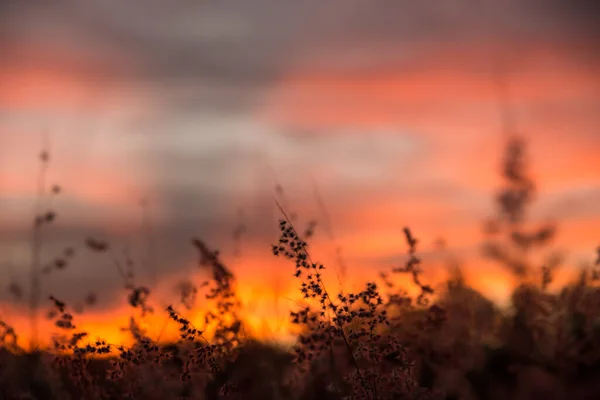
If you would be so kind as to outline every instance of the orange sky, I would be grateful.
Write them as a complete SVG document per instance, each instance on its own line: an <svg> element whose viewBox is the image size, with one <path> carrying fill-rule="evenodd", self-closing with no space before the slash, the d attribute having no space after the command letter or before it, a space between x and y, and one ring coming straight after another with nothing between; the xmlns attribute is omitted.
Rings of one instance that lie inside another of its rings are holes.
<svg viewBox="0 0 600 400"><path fill-rule="evenodd" d="M108 259L85 252L81 245L85 235L100 235L120 249L123 241L131 244L138 264L147 258L139 199L149 196L154 234L162 240L156 248L161 277L156 305L159 309L178 299L172 287L185 276L202 279L194 265L196 255L187 243L170 243L197 234L218 247L237 274L245 318L253 334L268 338L286 338L291 328L286 315L298 298L291 264L272 258L269 245L277 239L276 218L271 196L275 181L284 185L289 206L305 221L312 218L324 221L311 193L316 182L330 212L335 235L350 268L343 289L351 288L402 262L405 249L401 228L409 225L421 242L427 280L440 285L446 274L440 254L434 251L434 241L444 237L450 251L462 261L468 282L498 302L505 302L514 282L507 272L478 258L482 219L492 214L503 143L496 89L491 71L490 52L498 43L430 44L425 53L403 64L376 65L355 71L318 69L309 51L261 89L259 99L242 112L228 114L204 109L188 112L170 102L163 82L149 84L142 78L110 78L137 65L120 52L108 53L109 64L96 64L100 58L67 49L32 48L13 50L14 60L0 66L0 198L2 273L25 278L28 264L28 223L35 191L36 160L42 130L50 131L52 159L48 182L57 182L66 189L55 204L60 216L45 253L49 258L60 247L74 242L83 255L63 276L49 278L46 290L80 296L90 290L99 291L100 305L77 317L82 327L112 342L128 342L118 327L126 325L129 314L118 277ZM533 40L505 54L511 111L518 131L527 138L540 201L531 214L536 221L555 220L560 224L555 247L569 250L569 266L592 260L600 235L600 112L600 60L570 42ZM332 243L320 225L312 243L314 255L328 265L327 283L338 287ZM26 340L28 322L21 317L24 304L13 304L3 295L1 315ZM241 259L232 259L230 233L236 225L237 207L245 211L249 234L243 238ZM164 323L164 312L146 321L151 336L157 336ZM190 313L191 320L200 320L201 309Z"/></svg>

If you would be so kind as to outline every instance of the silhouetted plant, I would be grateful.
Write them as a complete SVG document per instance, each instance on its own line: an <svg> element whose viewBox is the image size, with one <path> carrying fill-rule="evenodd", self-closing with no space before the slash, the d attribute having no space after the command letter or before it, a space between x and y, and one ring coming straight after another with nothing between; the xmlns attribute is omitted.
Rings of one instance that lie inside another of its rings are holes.
<svg viewBox="0 0 600 400"><path fill-rule="evenodd" d="M298 233L282 207L278 205L285 219L280 220L279 226L281 233L278 243L272 246L274 256L282 256L294 261L296 270L294 275L301 280L300 291L305 299L316 301L316 309L309 305L298 311L291 313L292 322L305 327L305 331L298 336L298 343L295 347L296 359L299 364L306 364L305 371L316 373L319 361L323 362L325 350L335 355L341 348L345 352L348 365L335 364L331 369L343 374L343 383L348 386L353 397L373 399L396 398L409 395L416 389L411 376L411 364L403 348L393 335L385 334L384 330L389 324L387 312L382 298L375 283L367 283L366 288L358 293L338 293L334 301L327 290L322 278L324 266L313 261L308 251L308 244ZM333 381L333 391L344 391L343 387ZM408 232L406 237L411 239L410 246L414 249L416 242ZM415 263L414 253L410 265Z"/></svg>
<svg viewBox="0 0 600 400"><path fill-rule="evenodd" d="M232 272L221 262L218 251L213 251L202 241L198 239L193 239L193 244L199 252L200 257L199 264L201 268L209 268L212 278L209 285L207 286L208 292L205 296L206 299L215 303L206 314L205 319L205 323L215 325L213 336L216 344L230 350L241 343L242 322L238 314L240 306L240 302L235 291L235 278Z"/></svg>
<svg viewBox="0 0 600 400"><path fill-rule="evenodd" d="M151 289L136 280L133 261L126 250L122 257L114 257L112 243L89 237L84 243L91 252L110 255L126 289L127 302L133 311L126 327L121 328L133 338L130 347L90 338L91 333L81 329L74 311L96 304L97 297L92 291L73 307L53 296L50 316L57 331L52 337L52 369L45 360L48 352L21 353L16 344L17 335L12 327L0 320L0 397L10 399L27 394L34 398L64 399L167 398L228 399L246 398L277 399L366 399L490 398L491 394L504 398L595 398L600 395L596 383L600 373L600 290L597 286L600 268L600 247L592 268L583 268L578 280L555 293L547 290L562 259L554 252L541 265L541 282L527 281L535 265L529 254L549 243L555 229L551 224L529 230L526 214L535 186L525 173L522 141L509 144L503 170L505 185L497 199L499 214L487 226L490 239L486 254L511 269L522 280L512 294L512 308L503 310L469 286L456 261L452 263L451 275L446 284L434 288L424 282L416 238L408 228L402 230L409 249L405 262L354 292L328 292L324 282L325 266L311 259L309 243L315 232L316 222L310 221L305 229L297 231L298 217L288 218L283 207L279 241L271 247L274 254L293 261L303 303L289 315L300 331L290 352L255 340L245 332L234 272L222 260L220 254L198 238L191 241L200 256L200 268L208 273L206 281L197 286L189 278L178 284L179 302L166 308L167 322L179 326L178 341L169 344L150 337L141 320L151 311ZM74 249L68 248L46 265L49 274L63 269L74 255ZM413 298L394 283L394 274L408 274L420 292ZM200 330L183 314L200 306L205 311ZM42 211L36 220L43 226L53 221L57 214ZM62 192L60 187L50 189L54 196ZM11 288L17 298L18 288Z"/></svg>
<svg viewBox="0 0 600 400"><path fill-rule="evenodd" d="M62 188L57 183L47 188L47 177L50 160L50 153L48 141L48 134L45 132L43 147L38 157L40 166L37 179L35 213L33 224L33 234L31 244L30 291L29 295L30 341L30 349L35 348L38 344L38 314L41 292L41 286L40 273L46 274L54 269L59 270L64 269L73 254L65 249L64 255L57 257L50 263L42 268L43 229L54 222L57 218L57 214L53 206L54 198L62 192ZM45 202L47 195L50 195L49 202ZM13 293L15 293L16 286L13 286Z"/></svg>
<svg viewBox="0 0 600 400"><path fill-rule="evenodd" d="M528 175L525 154L526 147L524 140L518 137L513 137L508 142L502 167L502 176L504 180L504 185L496 196L497 216L491 219L486 223L485 230L489 237L483 248L484 255L506 267L519 278L526 278L532 274L534 267L529 256L532 251L548 245L555 235L556 227L550 223L542 224L535 228L528 228L526 219L528 207L534 198L535 190L534 182ZM547 255L541 269L541 285L544 289L552 282L554 271L562 264L562 258L559 253L554 252ZM498 237L503 234L504 238Z"/></svg>

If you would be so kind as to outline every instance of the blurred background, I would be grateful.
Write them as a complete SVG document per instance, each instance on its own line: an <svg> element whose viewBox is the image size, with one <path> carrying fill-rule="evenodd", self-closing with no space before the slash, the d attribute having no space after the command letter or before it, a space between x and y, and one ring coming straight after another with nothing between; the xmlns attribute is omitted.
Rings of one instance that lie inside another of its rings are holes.
<svg viewBox="0 0 600 400"><path fill-rule="evenodd" d="M189 238L195 235L221 251L224 261L235 272L248 323L263 337L279 338L286 334L289 309L297 297L292 264L272 257L270 245L277 240L278 200L303 230L316 224L311 242L315 255L329 267L326 278L335 285L351 287L401 263L406 251L401 228L409 225L418 239L427 279L435 283L444 280L448 255L461 262L468 282L494 300L505 302L514 285L511 274L479 257L485 219L494 213L494 196L500 184L501 161L508 134L516 133L527 139L529 168L538 188L531 220L557 222L556 248L565 250L569 267L591 261L600 236L600 69L598 5L594 0L380 1L343 0L287 2L264 0L170 2L147 0L143 4L111 0L6 1L0 3L0 237L1 315L25 335L28 281L41 152L48 151L47 185L60 185L59 195L44 194L43 203L57 213L56 221L43 230L41 264L47 264L69 246L76 251L67 268L42 279L42 299L52 293L75 305L92 292L99 299L78 319L110 340L129 319L123 282L113 261L126 251L134 262L136 280L151 287L160 308L177 301L180 281L203 278ZM89 237L109 243L109 253L95 254L84 243Z"/></svg>

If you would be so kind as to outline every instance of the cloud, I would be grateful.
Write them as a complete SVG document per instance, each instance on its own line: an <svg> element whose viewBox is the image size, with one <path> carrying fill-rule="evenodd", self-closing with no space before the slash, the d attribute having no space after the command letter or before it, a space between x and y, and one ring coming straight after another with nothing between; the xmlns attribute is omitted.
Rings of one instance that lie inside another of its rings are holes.
<svg viewBox="0 0 600 400"><path fill-rule="evenodd" d="M82 2L71 0L59 0L49 5L42 1L14 2L3 12L9 23L5 30L14 37L22 36L41 41L59 40L81 48L103 44L121 49L140 60L140 66L154 79L186 79L206 77L226 82L258 81L275 76L304 52L321 48L342 47L369 47L378 43L408 43L412 49L422 40L479 40L483 34L492 35L519 34L524 35L563 34L576 31L583 25L570 23L589 20L594 4L591 0L541 2L512 0L499 3L495 1L472 2L460 0L444 2L383 1L375 4L358 0L336 0L325 3L317 0L298 2L281 2L270 0L241 0L226 2L170 2L162 0L148 0L142 8L138 4L113 0L97 0Z"/></svg>
<svg viewBox="0 0 600 400"><path fill-rule="evenodd" d="M267 0L238 0L225 2L145 0L144 5L116 0L0 2L0 146L2 165L0 201L12 225L2 227L0 252L14 263L17 276L26 277L29 260L29 202L32 198L39 143L30 139L43 126L50 127L58 147L51 177L66 187L64 196L56 205L60 218L45 240L44 259L50 259L66 245L78 246L78 255L72 268L48 282L47 290L71 291L64 300L78 301L89 289L98 292L102 307L113 308L124 296L110 257L89 255L82 242L88 235L107 239L119 257L124 246L129 246L143 283L149 281L142 262L148 258L139 199L148 195L156 245L154 259L165 287L192 271L196 255L189 244L190 236L199 236L231 257L231 233L240 220L237 212L242 207L248 232L244 240L244 257L232 263L242 277L245 300L266 293L264 275L290 275L270 259L269 245L277 235L273 189L276 182L284 186L288 205L304 222L322 216L312 191L316 181L357 280L401 255L401 226L411 225L425 244L445 235L461 255L473 251L480 237L479 222L491 210L501 152L496 97L489 74L495 52L511 54L515 112L534 149L533 165L542 165L536 177L552 195L541 207L569 218L567 239L578 249L590 243L577 241L597 233L597 193L591 187L597 180L597 70L592 1L419 1L309 0L294 2ZM326 255L332 244L318 226L313 245Z"/></svg>

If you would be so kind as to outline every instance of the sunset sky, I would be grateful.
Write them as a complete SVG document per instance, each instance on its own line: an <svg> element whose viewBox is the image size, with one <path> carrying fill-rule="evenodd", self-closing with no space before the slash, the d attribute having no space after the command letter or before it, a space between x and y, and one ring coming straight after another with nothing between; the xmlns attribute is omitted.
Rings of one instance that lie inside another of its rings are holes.
<svg viewBox="0 0 600 400"><path fill-rule="evenodd" d="M43 291L77 305L90 290L98 294L99 303L83 315L85 326L110 337L128 318L122 283L109 255L93 254L83 244L89 235L109 242L117 258L129 247L140 283L148 283L150 265L158 269L157 306L177 302L176 283L188 275L201 280L190 238L196 235L220 250L239 278L240 295L248 310L247 319L254 328L277 334L296 295L292 265L270 255L270 244L276 241L279 214L273 200L277 183L284 188L283 206L298 215L300 227L314 219L319 222L312 245L318 258L331 265L328 279L337 286L334 250L340 244L348 268L347 285L355 285L401 263L406 250L401 229L409 225L419 240L428 279L439 283L444 276L443 257L433 244L443 237L450 253L462 261L469 282L495 300L505 301L512 285L509 273L481 260L482 221L493 213L505 135L502 129L498 85L499 70L507 86L508 105L516 131L527 139L532 173L538 189L532 220L559 222L555 248L567 251L567 264L574 267L593 260L595 247L600 243L600 61L598 8L593 0L419 1L309 0L290 2L266 0L146 2L56 0L52 2L36 1L0 3L0 275L0 317L28 334L22 316L27 301L15 302L6 289L12 279L26 287L30 258L31 224L39 155L47 134L50 146L49 183L58 183L65 190L53 203L59 219L44 232L43 260L49 261L68 245L77 249L72 265L44 280ZM237 258L232 233L240 223L246 226ZM140 199L147 199L151 244L147 238ZM328 238L326 218L330 218L335 240ZM326 203L327 217L317 198Z"/></svg>

